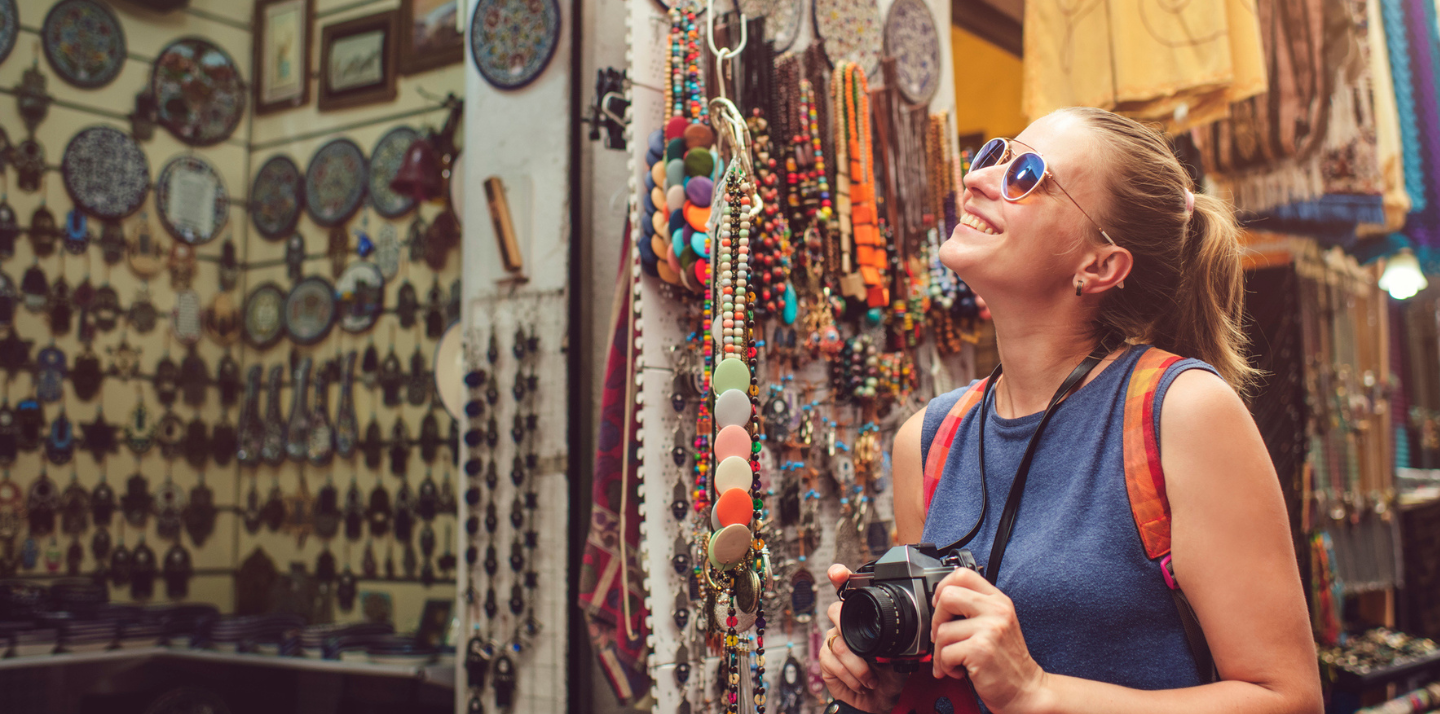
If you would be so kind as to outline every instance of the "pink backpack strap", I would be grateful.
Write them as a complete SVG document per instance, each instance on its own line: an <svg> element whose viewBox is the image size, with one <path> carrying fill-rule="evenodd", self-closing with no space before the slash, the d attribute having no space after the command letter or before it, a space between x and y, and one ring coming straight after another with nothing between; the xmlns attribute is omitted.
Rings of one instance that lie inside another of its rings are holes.
<svg viewBox="0 0 1440 714"><path fill-rule="evenodd" d="M925 511L927 513L962 422L966 415L980 402L983 397L986 380L982 379L976 383L961 396L948 412L937 431L930 446L924 468L923 481Z"/></svg>

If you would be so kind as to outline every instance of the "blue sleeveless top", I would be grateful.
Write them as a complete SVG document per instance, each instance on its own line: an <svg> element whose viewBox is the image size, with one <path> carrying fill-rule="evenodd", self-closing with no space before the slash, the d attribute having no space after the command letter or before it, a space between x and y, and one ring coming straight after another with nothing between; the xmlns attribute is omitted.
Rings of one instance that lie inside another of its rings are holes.
<svg viewBox="0 0 1440 714"><path fill-rule="evenodd" d="M1029 651L1044 671L1146 690L1183 688L1201 684L1179 617L1158 563L1147 558L1133 519L1124 478L1122 439L1126 390L1134 364L1147 347L1133 347L1065 401L1050 420L1038 444L997 585L1012 600ZM929 509L922 540L943 547L965 535L980 516L977 406L961 424ZM986 416L986 478L989 503L985 521L968 547L981 565L986 564L1018 463L1043 413L1008 420L995 414L993 393ZM923 463L943 419L968 386L933 399L926 407L921 445ZM1169 366L1158 386L1154 412L1158 439L1161 400L1177 375L1189 369L1216 370L1201 361L1186 359Z"/></svg>

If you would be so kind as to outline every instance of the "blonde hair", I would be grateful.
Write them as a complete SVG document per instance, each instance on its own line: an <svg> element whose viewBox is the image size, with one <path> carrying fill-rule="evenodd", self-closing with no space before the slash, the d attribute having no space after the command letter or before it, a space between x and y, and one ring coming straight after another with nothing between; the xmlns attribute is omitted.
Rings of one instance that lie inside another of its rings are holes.
<svg viewBox="0 0 1440 714"><path fill-rule="evenodd" d="M1128 250L1135 259L1124 289L1107 291L1095 323L1101 340L1147 343L1182 356L1198 358L1212 365L1235 390L1243 395L1259 375L1246 356L1247 339L1242 329L1243 273L1240 251L1240 230L1231 207L1217 197L1195 194L1193 212L1186 214L1186 191L1196 189L1164 135L1131 119L1101 109L1073 108L1059 111L1083 120L1110 150L1098 152L1107 161L1105 179L1110 201L1097 220L1118 245Z"/></svg>

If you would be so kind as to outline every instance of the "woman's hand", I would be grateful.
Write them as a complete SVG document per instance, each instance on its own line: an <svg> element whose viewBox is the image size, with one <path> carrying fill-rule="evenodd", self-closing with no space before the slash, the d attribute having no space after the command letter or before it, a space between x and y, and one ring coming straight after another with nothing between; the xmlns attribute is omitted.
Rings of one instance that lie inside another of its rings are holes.
<svg viewBox="0 0 1440 714"><path fill-rule="evenodd" d="M831 604L827 611L828 618L836 625L827 632L819 654L823 680L832 696L860 710L874 714L886 714L891 710L898 699L907 677L887 668L873 668L862 658L850 651L838 629L842 603L838 601ZM835 564L826 572L832 583L837 588L847 581L851 573L844 565Z"/></svg>
<svg viewBox="0 0 1440 714"><path fill-rule="evenodd" d="M976 571L960 567L944 578L936 588L931 636L934 643L933 674L936 678L968 676L977 693L993 713L1035 711L1044 695L1046 674L1030 655L1019 626L1012 601Z"/></svg>

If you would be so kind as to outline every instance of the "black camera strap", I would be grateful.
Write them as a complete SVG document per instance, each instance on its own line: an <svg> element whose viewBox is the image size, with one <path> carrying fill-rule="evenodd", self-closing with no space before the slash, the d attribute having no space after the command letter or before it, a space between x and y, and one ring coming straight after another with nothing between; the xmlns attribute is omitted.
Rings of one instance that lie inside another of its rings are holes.
<svg viewBox="0 0 1440 714"><path fill-rule="evenodd" d="M1103 345L1098 347L1070 373L1051 399L1028 443L1018 467L1002 513L985 572L986 579L992 584L996 582L1005 551L1012 533L1033 458L1044 429L1063 400L1080 385L1088 374L1103 360L1108 351ZM1003 366L997 364L986 384L985 391L979 406L979 460L982 512L975 525L965 537L945 550L962 547L975 537L983 523L988 509L988 494L985 472L985 424L988 420L988 407L993 389L1002 372Z"/></svg>

